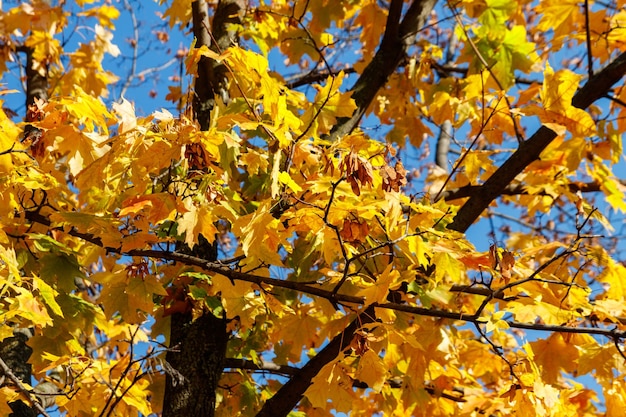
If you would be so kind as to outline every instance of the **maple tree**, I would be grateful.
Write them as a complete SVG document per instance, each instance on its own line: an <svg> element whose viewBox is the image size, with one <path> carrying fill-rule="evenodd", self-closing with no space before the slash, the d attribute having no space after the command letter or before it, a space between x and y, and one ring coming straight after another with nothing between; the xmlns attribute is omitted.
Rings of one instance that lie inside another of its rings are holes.
<svg viewBox="0 0 626 417"><path fill-rule="evenodd" d="M51 409L70 415L256 416L405 415L443 416L508 415L622 415L626 406L626 295L623 247L624 182L615 174L623 167L622 146L626 106L623 2L470 0L439 2L432 0L161 1L156 7L166 26L151 33L154 43L139 35L141 2L32 1L4 7L0 15L3 108L0 114L0 414L18 416L48 415ZM141 115L136 104L148 77L171 75L166 98ZM107 69L122 53L114 33L123 12L131 16L130 68ZM170 62L139 71L136 64L154 57L156 48L171 49ZM171 44L170 34L178 31L189 41L188 49ZM26 104L22 113L13 104L17 96Z"/></svg>

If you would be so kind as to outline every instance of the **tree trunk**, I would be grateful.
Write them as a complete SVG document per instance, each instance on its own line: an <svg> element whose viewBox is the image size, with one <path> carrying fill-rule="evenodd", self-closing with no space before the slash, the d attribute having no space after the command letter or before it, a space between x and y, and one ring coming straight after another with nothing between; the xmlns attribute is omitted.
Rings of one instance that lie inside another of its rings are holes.
<svg viewBox="0 0 626 417"><path fill-rule="evenodd" d="M29 329L16 328L12 337L3 340L0 344L0 357L20 380L27 384L31 385L32 368L28 361L33 350L26 343L33 333ZM35 62L33 58L33 49L25 47L18 49L26 54L26 105L27 113L25 118L26 122L35 121L30 107L35 103L35 99L48 100L48 80L46 75L39 72L35 67ZM17 401L9 404L12 410L10 417L35 417L38 413L23 401ZM29 140L32 148L38 141L40 134L39 129L27 123L24 130L24 141Z"/></svg>
<svg viewBox="0 0 626 417"><path fill-rule="evenodd" d="M28 361L33 350L25 344L30 336L30 331L17 329L12 337L5 339L0 343L0 357L20 380L31 385L31 376L32 368ZM12 412L9 417L35 417L37 414L33 408L21 401L16 401L9 404ZM6 382L10 381L7 377Z"/></svg>
<svg viewBox="0 0 626 417"><path fill-rule="evenodd" d="M214 417L216 397L215 392L222 373L228 335L225 319L216 317L210 313L206 313L197 319L193 321L190 314L174 313L171 318L170 350L166 356L166 361L176 371L167 373L166 386L164 401L163 417Z"/></svg>
<svg viewBox="0 0 626 417"><path fill-rule="evenodd" d="M229 334L226 329L226 318L217 318L211 312L206 312L194 321L190 314L176 313L171 316L170 349L165 357L170 369L167 373L164 402L163 417L213 417L215 413L216 399L216 392L222 372ZM206 1L196 1L192 2L193 28L197 48L205 45L219 53L236 42L236 34L228 30L228 25L239 23L241 14L245 9L244 0L220 0L212 24L209 19L209 8ZM208 130L210 125L210 114L217 96L224 102L228 102L227 70L224 65L203 56L198 65L197 76L195 81L193 105L195 116L202 130ZM217 260L216 246L211 244L203 236L199 236L198 243L193 250L193 254L207 260Z"/></svg>

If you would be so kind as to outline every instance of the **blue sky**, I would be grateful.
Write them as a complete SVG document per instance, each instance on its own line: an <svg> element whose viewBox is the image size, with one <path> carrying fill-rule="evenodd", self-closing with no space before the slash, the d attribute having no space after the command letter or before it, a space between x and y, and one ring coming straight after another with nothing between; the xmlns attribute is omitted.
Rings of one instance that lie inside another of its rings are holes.
<svg viewBox="0 0 626 417"><path fill-rule="evenodd" d="M181 82L185 85L191 81L183 72L180 80L180 60L176 59L177 52L188 48L192 39L188 29L175 28L171 29L159 14L164 9L153 1L123 1L115 3L122 13L116 24L114 42L120 47L121 55L115 58L108 57L104 66L120 76L121 80L111 88L108 104L120 99L120 95L133 66L134 42L138 45L135 75L144 73L145 77L143 82L136 78L126 92L125 97L134 103L138 115L148 115L154 111L165 108L176 114L175 104L165 101L168 86L173 86ZM469 228L467 235L469 240L474 243L478 251L487 251L492 241L490 237L491 226L486 218ZM77 43L90 39L91 28L87 25L78 27L68 40L67 48L72 49ZM275 52L270 54L270 64L274 70L289 74L297 71L296 67L285 67L282 57ZM24 114L23 97L20 93L5 97L6 105L19 113L20 117ZM407 149L403 154L403 161L408 168L413 167L418 164L421 150ZM9 88L20 88L16 72L1 81ZM568 56L569 52L565 50L551 58L553 67L558 68L562 59ZM626 178L626 165L623 160L615 170L619 177ZM509 224L515 229L520 226L494 216L495 229L504 223ZM366 128L377 128L377 121L371 117L363 121ZM498 208L509 215L519 217L519 212L508 208ZM539 125L531 122L525 126L528 134L532 133ZM529 332L528 338L544 337L545 333ZM464 140L468 132L456 131L456 137ZM435 147L435 138L429 138L428 144L432 151ZM14 6L14 2L6 1L3 10ZM74 2L68 1L67 7L76 10ZM128 3L133 8L133 14L125 8ZM607 204L601 204L601 209L608 212ZM505 240L505 236L498 234L496 240ZM423 178L416 183L416 189L422 185ZM355 76L348 78L348 85L355 80ZM168 36L167 44L160 41ZM535 74L538 79L542 74Z"/></svg>

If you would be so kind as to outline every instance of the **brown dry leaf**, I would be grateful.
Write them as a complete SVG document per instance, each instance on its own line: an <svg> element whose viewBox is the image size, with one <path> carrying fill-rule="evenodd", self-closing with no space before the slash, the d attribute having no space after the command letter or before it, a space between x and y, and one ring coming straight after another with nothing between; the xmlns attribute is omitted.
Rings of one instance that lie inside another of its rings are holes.
<svg viewBox="0 0 626 417"><path fill-rule="evenodd" d="M387 165L381 168L381 174L383 181L383 191L399 191L402 186L406 185L407 182L406 175L408 171L405 169L400 161L396 162L394 169Z"/></svg>
<svg viewBox="0 0 626 417"><path fill-rule="evenodd" d="M489 258L492 269L496 269L499 263L499 257L497 249L498 249L496 245L494 244L490 246L489 251Z"/></svg>
<svg viewBox="0 0 626 417"><path fill-rule="evenodd" d="M340 235L345 242L354 243L359 243L363 242L369 233L369 228L367 223L348 219L344 219L343 225L341 230Z"/></svg>
<svg viewBox="0 0 626 417"><path fill-rule="evenodd" d="M357 330L354 335L352 340L350 344L350 348L354 351L356 355L361 356L370 349L369 345L371 337L369 333L363 330Z"/></svg>
<svg viewBox="0 0 626 417"><path fill-rule="evenodd" d="M189 162L189 166L191 170L201 170L207 167L208 161L210 160L209 156L206 151L201 144L197 143L191 143L186 145L185 152L185 158L187 158Z"/></svg>
<svg viewBox="0 0 626 417"><path fill-rule="evenodd" d="M352 150L344 159L340 165L340 169L346 174L346 179L350 184L353 192L358 196L360 195L360 187L366 185L371 185L373 181L373 169L371 163L366 159L360 156Z"/></svg>
<svg viewBox="0 0 626 417"><path fill-rule="evenodd" d="M500 262L500 271L505 281L511 278L511 273L513 268L515 264L515 260L514 255L510 252L505 250L502 255L502 258Z"/></svg>

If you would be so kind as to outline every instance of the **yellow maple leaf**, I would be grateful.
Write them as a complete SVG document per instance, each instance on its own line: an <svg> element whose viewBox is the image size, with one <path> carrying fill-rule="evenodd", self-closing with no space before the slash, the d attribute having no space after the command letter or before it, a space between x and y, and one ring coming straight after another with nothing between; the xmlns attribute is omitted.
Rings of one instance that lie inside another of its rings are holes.
<svg viewBox="0 0 626 417"><path fill-rule="evenodd" d="M306 313L300 314L287 314L282 317L280 329L276 334L276 338L284 342L289 347L289 351L292 359L298 361L303 347L307 347L311 348L319 345L321 341L319 335L319 330L322 326L322 322L316 317Z"/></svg>
<svg viewBox="0 0 626 417"><path fill-rule="evenodd" d="M266 313L266 308L261 297L255 294L253 284L241 281L235 281L234 285L229 279L222 275L217 274L212 278L213 284L216 288L220 288L222 303L228 318L232 318L239 317L239 322L242 329L250 329L254 327L255 319L257 315Z"/></svg>
<svg viewBox="0 0 626 417"><path fill-rule="evenodd" d="M380 303L384 302L389 291L389 287L395 283L400 278L400 274L398 270L393 269L393 264L389 264L385 270L377 277L374 283L358 291L357 295L363 297L366 305L374 303Z"/></svg>
<svg viewBox="0 0 626 417"><path fill-rule="evenodd" d="M537 300L527 299L521 299L518 301L513 301L507 305L507 311L513 313L516 321L532 323L538 318L547 324L552 325L560 325L565 321L571 318L572 313L562 309L560 305L555 305Z"/></svg>
<svg viewBox="0 0 626 417"><path fill-rule="evenodd" d="M318 133L329 132L336 122L338 117L350 117L356 108L356 104L351 97L351 92L342 93L339 90L345 76L343 70L335 76L328 76L325 86L314 85L318 92L314 100L314 104L307 109L301 118L305 127L312 123L316 123L318 128Z"/></svg>
<svg viewBox="0 0 626 417"><path fill-rule="evenodd" d="M54 39L51 32L39 30L33 30L31 36L29 36L25 43L26 46L33 48L33 63L39 68L43 76L46 70L44 64L59 63L59 55L62 48L60 42L56 39Z"/></svg>
<svg viewBox="0 0 626 417"><path fill-rule="evenodd" d="M467 153L463 163L464 169L465 167L465 172L471 183L475 183L479 182L481 178L479 174L483 170L492 166L493 162L490 158L493 152L489 151L473 151Z"/></svg>
<svg viewBox="0 0 626 417"><path fill-rule="evenodd" d="M33 277L33 288L38 290L39 294L43 299L45 303L50 309L55 314L63 318L63 312L60 307L55 298L59 293L44 281L37 277Z"/></svg>
<svg viewBox="0 0 626 417"><path fill-rule="evenodd" d="M377 1L369 0L368 1L362 2L359 8L359 12L355 20L354 24L360 27L368 27L369 30L365 30L361 31L360 39L363 51L363 59L368 62L378 46L380 37L384 31L386 24L387 14L385 9L378 6Z"/></svg>
<svg viewBox="0 0 626 417"><path fill-rule="evenodd" d="M88 94L78 86L74 86L75 91L71 96L60 98L59 102L69 114L73 116L79 124L84 124L86 132L93 132L97 126L103 134L108 134L108 125L107 120L114 118L101 100Z"/></svg>
<svg viewBox="0 0 626 417"><path fill-rule="evenodd" d="M123 378L119 388L125 393L121 398L123 402L138 411L142 415L148 415L152 414L151 404L148 400L149 392L147 389L150 382L146 377L135 381L129 374L129 378Z"/></svg>
<svg viewBox="0 0 626 417"><path fill-rule="evenodd" d="M13 411L9 405L11 403L17 401L22 401L28 407L28 402L24 395L20 393L19 389L16 387L8 386L4 386L0 388L0 414L7 416L12 415Z"/></svg>
<svg viewBox="0 0 626 417"><path fill-rule="evenodd" d="M172 29L176 24L180 24L181 27L185 27L190 21L192 16L192 12L191 8L192 0L173 0L170 5L167 9L163 17L165 18L169 18L169 25ZM166 0L160 0L161 5L166 2Z"/></svg>
<svg viewBox="0 0 626 417"><path fill-rule="evenodd" d="M597 280L604 284L608 284L608 288L606 290L606 296L608 299L619 300L623 300L626 296L626 282L624 282L624 278L626 275L626 267L610 258L608 258L607 262Z"/></svg>
<svg viewBox="0 0 626 417"><path fill-rule="evenodd" d="M6 115L3 111L0 111L0 128L2 132L0 136L0 152L6 152L0 156L0 174L3 174L12 172L14 164L14 160L21 160L19 155L8 151L13 150L17 150L22 148L19 144L18 136L20 132L20 130Z"/></svg>
<svg viewBox="0 0 626 417"><path fill-rule="evenodd" d="M282 265L282 260L278 249L282 241L279 230L285 228L278 219L274 218L270 212L269 203L264 205L251 215L243 216L238 220L237 224L241 225L242 247L244 253L248 256L258 259L263 259L267 264Z"/></svg>
<svg viewBox="0 0 626 417"><path fill-rule="evenodd" d="M338 362L331 362L323 367L317 375L312 379L312 383L304 394L309 400L314 407L325 409L329 406L329 400L333 408L339 412L349 412L352 408L352 403L356 396L352 390L352 380L346 371L345 366Z"/></svg>
<svg viewBox="0 0 626 417"><path fill-rule="evenodd" d="M437 265L435 272L435 278L436 282L441 282L447 275L451 281L451 282L458 283L462 282L462 274L465 269L463 264L450 253L446 252L437 252L433 254L432 264Z"/></svg>
<svg viewBox="0 0 626 417"><path fill-rule="evenodd" d="M501 330L505 330L509 328L509 324L504 320L502 319L507 312L505 311L498 311L490 316L487 322L486 327L486 332L489 333L493 331L497 334Z"/></svg>
<svg viewBox="0 0 626 417"><path fill-rule="evenodd" d="M110 29L114 29L113 20L116 20L120 15L120 11L114 6L105 4L78 13L77 16L96 17L100 25ZM77 3L81 3L78 0Z"/></svg>
<svg viewBox="0 0 626 417"><path fill-rule="evenodd" d="M622 213L626 213L626 200L624 191L626 188L621 184L612 171L611 168L606 165L597 157L595 157L592 164L588 165L586 171L600 186L606 197L607 202L616 210L620 210Z"/></svg>
<svg viewBox="0 0 626 417"><path fill-rule="evenodd" d="M119 133L120 135L130 131L136 128L137 124L137 119L135 115L134 107L129 101L122 97L122 103L113 102L113 108L114 112L118 115L120 119L119 124Z"/></svg>
<svg viewBox="0 0 626 417"><path fill-rule="evenodd" d="M46 309L30 292L22 288L15 288L19 293L14 299L11 308L15 309L19 312L18 315L30 321L34 326L45 326L52 325L53 322Z"/></svg>
<svg viewBox="0 0 626 417"><path fill-rule="evenodd" d="M13 337L13 331L14 329L12 327L5 324L1 324L0 327L0 342L9 337ZM5 320L7 319L4 315L0 315L1 320Z"/></svg>
<svg viewBox="0 0 626 417"><path fill-rule="evenodd" d="M176 213L176 202L174 197L168 193L159 193L155 194L140 196L134 196L127 199L122 203L122 209L118 212L118 217L123 217L130 214L137 214L141 212L147 217L148 221L155 225L163 222L167 220L174 220Z"/></svg>
<svg viewBox="0 0 626 417"><path fill-rule="evenodd" d="M367 383L368 387L377 392L380 392L387 378L387 369L382 359L372 350L368 350L360 357L357 370L355 376L357 380Z"/></svg>
<svg viewBox="0 0 626 417"><path fill-rule="evenodd" d="M594 373L597 377L609 380L613 379L615 374L624 374L626 367L623 359L618 352L616 352L615 346L611 343L604 345L600 345L594 341L578 347L580 351L580 356L578 360L578 373L581 375L594 371Z"/></svg>
<svg viewBox="0 0 626 417"><path fill-rule="evenodd" d="M301 187L293 180L289 174L289 173L283 171L279 174L278 178L279 182L285 185L294 192L300 192L302 191L302 187Z"/></svg>
<svg viewBox="0 0 626 417"><path fill-rule="evenodd" d="M197 243L199 234L202 234L209 242L213 242L218 231L214 223L215 219L210 208L205 205L195 204L188 198L185 202L185 207L187 210L177 222L179 235L185 234L184 242L191 248Z"/></svg>
<svg viewBox="0 0 626 417"><path fill-rule="evenodd" d="M536 29L542 31L546 31L550 30L554 31L557 38L564 34L571 34L571 30L576 22L582 20L583 16L580 11L580 2L577 0L546 0L539 3L537 8L537 12L540 19Z"/></svg>
<svg viewBox="0 0 626 417"><path fill-rule="evenodd" d="M542 102L542 108L532 105L525 109L525 113L537 115L540 119L542 123L554 131L558 134L562 134L567 130L575 136L592 136L596 131L596 125L591 116L584 110L572 106L572 99L577 90L580 81L582 76L565 69L555 72L547 62L544 72L544 83L540 94Z"/></svg>
<svg viewBox="0 0 626 417"><path fill-rule="evenodd" d="M612 381L609 387L605 388L606 410L606 416L625 416L626 404L626 383L623 376Z"/></svg>
<svg viewBox="0 0 626 417"><path fill-rule="evenodd" d="M576 367L579 356L578 343L573 343L565 340L564 335L560 333L553 333L546 339L541 339L530 343L535 354L535 361L542 370L542 377L545 382L552 383L557 383L562 371L571 373ZM590 336L587 343L593 342ZM581 338L576 342L582 342Z"/></svg>

